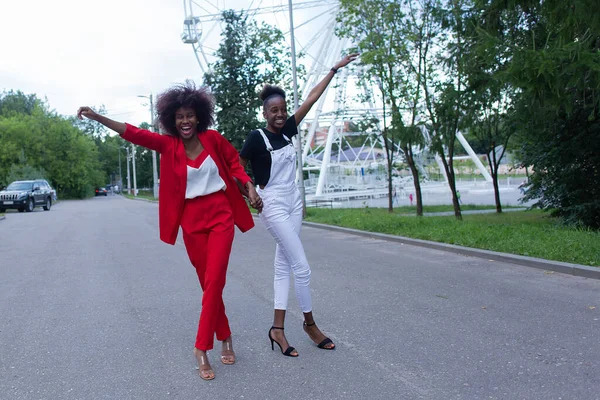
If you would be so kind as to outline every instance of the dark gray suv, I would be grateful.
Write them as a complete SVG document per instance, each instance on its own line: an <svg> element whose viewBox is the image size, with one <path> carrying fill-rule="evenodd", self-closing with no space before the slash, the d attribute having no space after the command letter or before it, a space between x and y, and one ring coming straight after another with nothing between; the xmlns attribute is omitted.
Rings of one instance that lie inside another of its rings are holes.
<svg viewBox="0 0 600 400"><path fill-rule="evenodd" d="M36 206L43 206L43 210L49 211L55 198L55 192L51 187L46 180L29 180L27 181L17 181L13 182L0 192L0 212L3 212L7 209L16 209L20 212L26 211L29 212L33 211Z"/></svg>

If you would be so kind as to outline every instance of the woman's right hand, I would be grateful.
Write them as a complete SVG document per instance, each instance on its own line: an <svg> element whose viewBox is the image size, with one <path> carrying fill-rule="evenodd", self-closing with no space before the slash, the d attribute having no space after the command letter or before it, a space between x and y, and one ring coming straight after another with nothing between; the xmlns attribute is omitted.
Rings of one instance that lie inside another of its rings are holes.
<svg viewBox="0 0 600 400"><path fill-rule="evenodd" d="M89 107L87 106L83 106L78 109L77 114L77 118L83 121L83 117L96 121L98 116L98 114Z"/></svg>
<svg viewBox="0 0 600 400"><path fill-rule="evenodd" d="M263 203L262 200L256 191L253 184L252 186L251 182L248 186L248 196L250 203L250 205L258 211L258 213L262 212L263 207Z"/></svg>
<svg viewBox="0 0 600 400"><path fill-rule="evenodd" d="M121 135L126 131L126 125L123 123L115 121L102 115L97 113L88 106L83 106L78 109L76 116L78 119L83 120L83 116L91 120L96 121ZM156 150L155 147L151 149Z"/></svg>

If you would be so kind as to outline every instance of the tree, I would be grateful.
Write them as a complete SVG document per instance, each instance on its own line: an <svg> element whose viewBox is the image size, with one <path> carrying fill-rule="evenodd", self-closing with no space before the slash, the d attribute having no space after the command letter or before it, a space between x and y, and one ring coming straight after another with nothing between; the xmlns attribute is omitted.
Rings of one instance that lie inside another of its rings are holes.
<svg viewBox="0 0 600 400"><path fill-rule="evenodd" d="M134 145L136 148L135 156L136 168L136 182L138 188L153 188L153 178L152 155L152 151L146 148L139 146ZM150 125L145 122L140 123L140 128L145 129L150 129Z"/></svg>
<svg viewBox="0 0 600 400"><path fill-rule="evenodd" d="M47 179L47 173L42 169L35 168L25 162L23 158L22 163L18 164L13 164L10 169L6 181L11 182L19 180L46 179Z"/></svg>
<svg viewBox="0 0 600 400"><path fill-rule="evenodd" d="M470 54L467 48L469 27L466 22L473 11L469 0L426 0L425 3L430 12L434 22L434 27L431 32L432 47L437 48L437 53L425 62L423 82L427 110L429 115L430 131L432 140L431 147L439 156L443 165L452 195L453 206L456 218L460 220L462 216L457 194L454 166L454 158L457 133L466 129L468 125L465 117L467 105L469 89L466 84L467 76L466 72Z"/></svg>
<svg viewBox="0 0 600 400"><path fill-rule="evenodd" d="M71 117L70 122L82 132L87 135L88 135L97 140L99 140L108 135L108 129L103 125L96 121L90 120L86 118L82 120L75 117ZM106 115L107 113L105 106L101 105L102 106L97 107L97 113L101 115Z"/></svg>
<svg viewBox="0 0 600 400"><path fill-rule="evenodd" d="M286 89L291 86L291 69L289 61L291 57L282 32L276 28L263 23L260 26L246 14L229 10L222 13L224 26L221 43L216 53L218 61L211 65L211 72L204 75L204 81L212 90L215 96L217 107L216 118L219 131L239 150L249 132L259 126L258 114L262 105L257 93L265 83L277 84ZM301 77L303 71L301 67L299 71Z"/></svg>
<svg viewBox="0 0 600 400"><path fill-rule="evenodd" d="M501 96L495 97L485 90L478 92L473 96L473 100L470 104L470 111L476 114L471 117L469 131L475 139L475 141L479 148L484 149L487 159L489 160L488 165L492 179L496 209L497 214L502 212L498 180L498 174L499 166L509 146L509 142L516 130L512 107L507 109L506 99Z"/></svg>
<svg viewBox="0 0 600 400"><path fill-rule="evenodd" d="M21 92L10 91L0 98L0 157L0 182L5 183L16 176L33 178L45 171L44 175L57 190L62 198L74 197L79 198L90 196L95 186L102 185L104 178L98 159L98 151L93 139L85 135L72 125L71 121L59 116L48 110L46 103L41 101L34 95L25 95Z"/></svg>
<svg viewBox="0 0 600 400"><path fill-rule="evenodd" d="M600 4L593 0L560 1L556 0L480 0L476 3L482 10L483 34L496 45L509 47L510 53L505 69L499 72L499 77L517 87L520 93L514 105L518 131L519 158L526 167L532 167L534 172L525 198L537 200L536 206L549 210L569 222L579 223L598 229L600 225L600 90L600 21L597 17L600 12Z"/></svg>
<svg viewBox="0 0 600 400"><path fill-rule="evenodd" d="M411 20L404 13L400 2L387 0L341 0L338 20L343 26L337 30L339 35L355 39L357 48L352 50L361 53L361 62L368 85L374 84L379 89L384 103L383 123L381 133L387 158L388 196L388 211L393 212L393 194L392 171L394 163L395 144L399 142L407 163L412 173L417 200L417 215L422 215L422 203L419 176L414 157L413 149L423 145L423 137L417 123L418 119L421 92L418 74L420 59L416 68L413 64L411 42L409 38L413 32L414 26L407 27L407 22ZM391 120L388 125L386 109L389 105Z"/></svg>
<svg viewBox="0 0 600 400"><path fill-rule="evenodd" d="M44 103L38 99L34 94L27 95L20 91L15 91L11 90L0 94L0 117L6 117L23 114L32 115L35 109L44 108Z"/></svg>

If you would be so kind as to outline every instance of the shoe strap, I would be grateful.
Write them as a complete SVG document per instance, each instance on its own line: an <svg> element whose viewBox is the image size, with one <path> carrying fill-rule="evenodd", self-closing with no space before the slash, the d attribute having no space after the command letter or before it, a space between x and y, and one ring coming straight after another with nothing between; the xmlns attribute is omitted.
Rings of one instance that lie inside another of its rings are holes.
<svg viewBox="0 0 600 400"><path fill-rule="evenodd" d="M290 356L295 357L290 354L295 351L295 348L291 346L289 346L283 354L287 356Z"/></svg>
<svg viewBox="0 0 600 400"><path fill-rule="evenodd" d="M272 326L271 329L282 330L284 330L284 328L280 327L278 327Z"/></svg>
<svg viewBox="0 0 600 400"><path fill-rule="evenodd" d="M313 326L317 323L315 322L311 323L313 324L307 324L305 321L304 324L306 326Z"/></svg>

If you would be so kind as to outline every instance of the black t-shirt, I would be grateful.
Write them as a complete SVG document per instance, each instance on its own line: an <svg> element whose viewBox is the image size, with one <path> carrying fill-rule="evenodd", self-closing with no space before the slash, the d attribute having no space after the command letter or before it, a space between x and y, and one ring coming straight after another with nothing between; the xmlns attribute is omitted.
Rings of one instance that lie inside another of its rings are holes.
<svg viewBox="0 0 600 400"><path fill-rule="evenodd" d="M254 177L254 183L263 187L267 184L270 178L271 160L271 155L267 148L262 136L258 130L253 130L248 136L240 152L240 156L251 163L252 170ZM280 149L287 145L292 145L292 142L288 142L283 136L284 134L289 140L298 133L295 117L293 114L287 120L279 134L271 132L264 128L262 129L274 150Z"/></svg>

